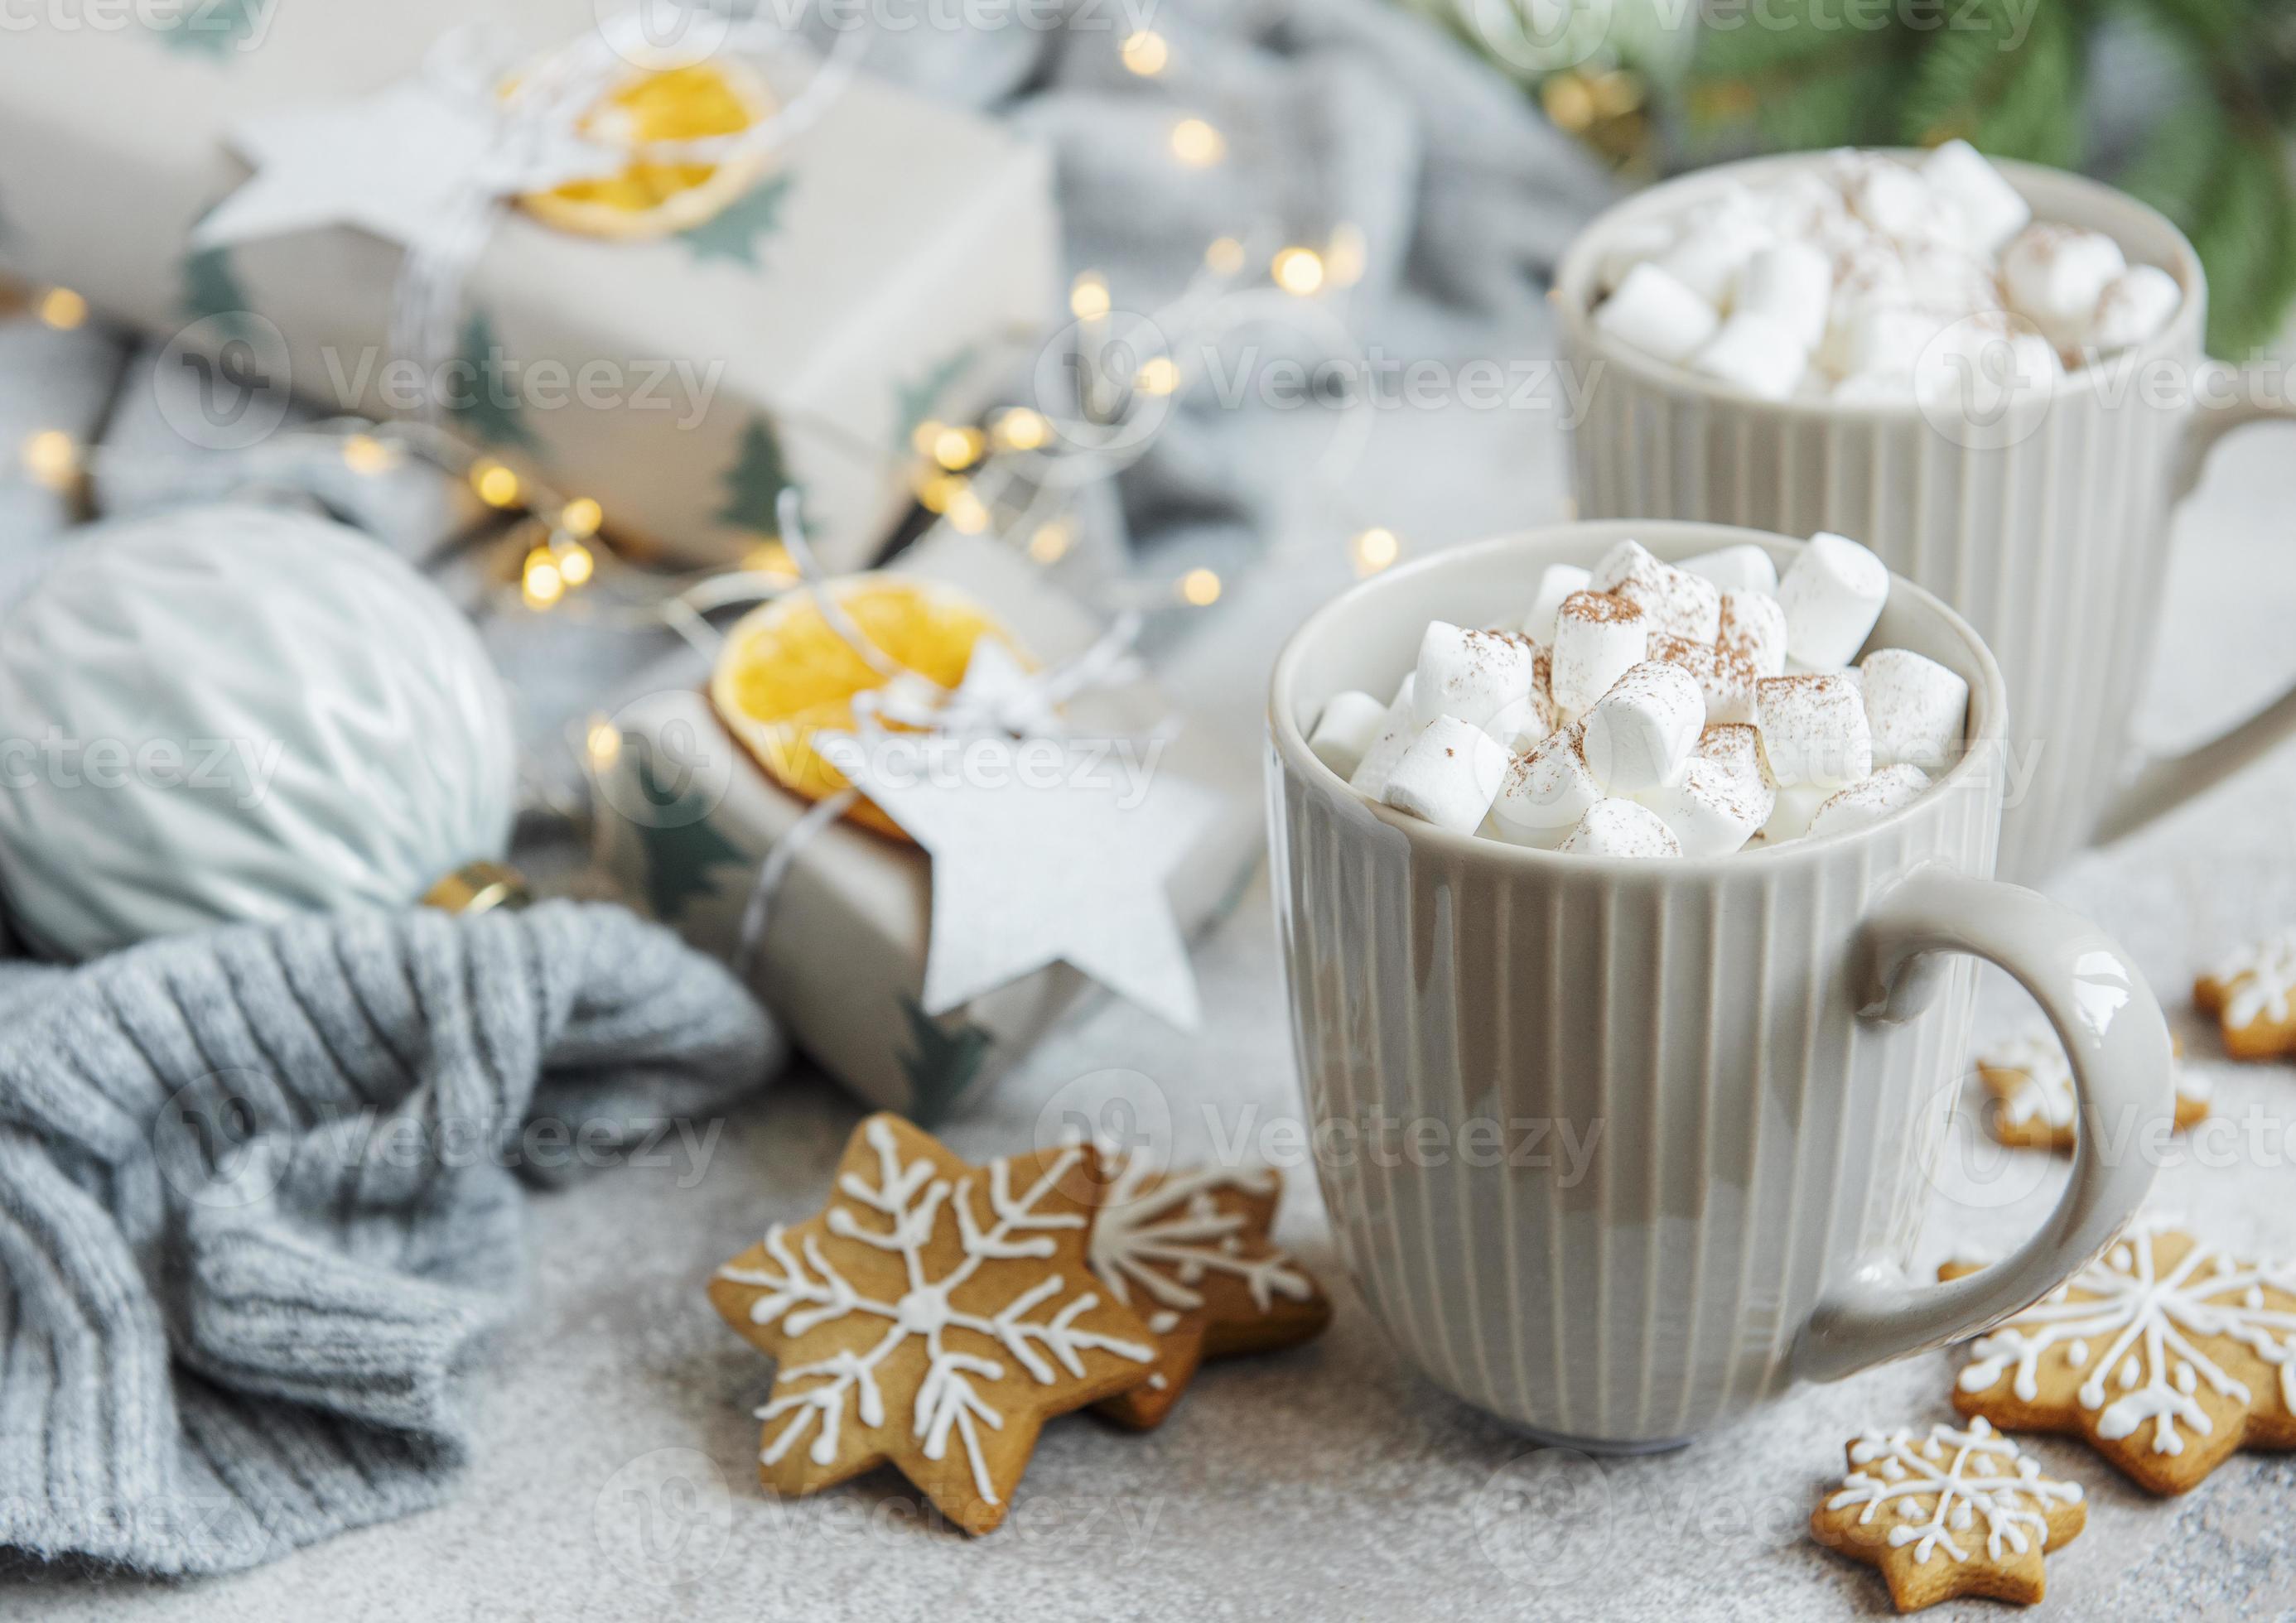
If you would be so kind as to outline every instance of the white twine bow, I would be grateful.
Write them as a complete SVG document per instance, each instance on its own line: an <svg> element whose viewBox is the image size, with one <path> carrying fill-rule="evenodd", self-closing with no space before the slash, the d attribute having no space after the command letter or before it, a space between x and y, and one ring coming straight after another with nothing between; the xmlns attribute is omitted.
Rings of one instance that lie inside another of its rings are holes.
<svg viewBox="0 0 2296 1623"><path fill-rule="evenodd" d="M865 747L884 736L888 721L919 734L955 737L1060 737L1067 731L1059 708L1091 692L1138 680L1144 669L1133 646L1142 626L1139 615L1128 612L1119 617L1092 644L1063 661L1029 672L988 635L977 641L964 679L953 689L899 663L877 646L845 612L805 537L800 496L785 488L776 502L781 540L832 632L886 683L884 687L854 696L857 735ZM861 797L861 791L849 785L812 806L769 849L745 903L732 962L736 974L748 980L762 948L775 898L797 857L822 829L843 816Z"/></svg>

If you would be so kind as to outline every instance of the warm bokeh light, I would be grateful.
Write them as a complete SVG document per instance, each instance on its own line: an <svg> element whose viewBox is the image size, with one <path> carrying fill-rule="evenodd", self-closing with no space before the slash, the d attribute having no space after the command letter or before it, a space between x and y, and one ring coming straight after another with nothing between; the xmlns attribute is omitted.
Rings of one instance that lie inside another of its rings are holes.
<svg viewBox="0 0 2296 1623"><path fill-rule="evenodd" d="M946 520L961 533L979 534L989 528L990 512L979 496L967 486L952 496L945 513Z"/></svg>
<svg viewBox="0 0 2296 1623"><path fill-rule="evenodd" d="M1325 270L1332 285L1344 288L1355 285L1362 277L1367 262L1367 242L1361 228L1350 223L1342 223L1335 228L1324 253Z"/></svg>
<svg viewBox="0 0 2296 1623"><path fill-rule="evenodd" d="M1242 243L1237 238L1224 235L1214 240L1207 248L1205 260L1207 266L1220 275L1233 275L1242 269L1245 261L1245 252Z"/></svg>
<svg viewBox="0 0 2296 1623"><path fill-rule="evenodd" d="M1038 564L1048 565L1056 562L1068 553L1073 540L1073 532L1068 520L1061 519L1048 521L1039 526L1032 535L1028 545L1029 555Z"/></svg>
<svg viewBox="0 0 2296 1623"><path fill-rule="evenodd" d="M1169 396L1178 388L1180 372L1172 357L1160 356L1151 358L1139 368L1135 380L1136 387L1144 393L1153 396Z"/></svg>
<svg viewBox="0 0 2296 1623"><path fill-rule="evenodd" d="M556 565L565 585L570 587L579 587L592 578L594 570L594 557L587 548L578 544L564 548L556 554Z"/></svg>
<svg viewBox="0 0 2296 1623"><path fill-rule="evenodd" d="M515 473L504 464L490 459L481 459L470 471L470 484L483 503L496 508L507 508L516 504L521 495L521 484Z"/></svg>
<svg viewBox="0 0 2296 1623"><path fill-rule="evenodd" d="M1161 72L1169 61L1169 45L1161 35L1152 30L1145 29L1127 36L1120 46L1121 59L1126 68L1134 73L1144 77L1152 77Z"/></svg>
<svg viewBox="0 0 2296 1623"><path fill-rule="evenodd" d="M1320 290L1325 279L1325 268L1321 256L1309 248L1295 246L1285 248L1275 256L1270 268L1275 281L1285 292L1302 297L1312 295Z"/></svg>
<svg viewBox="0 0 2296 1623"><path fill-rule="evenodd" d="M1174 126L1170 138L1172 152L1180 161L1191 167L1208 167L1220 161L1226 152L1226 140L1219 131L1203 119L1191 117L1183 119Z"/></svg>
<svg viewBox="0 0 2296 1623"><path fill-rule="evenodd" d="M369 434L359 433L348 436L342 443L341 454L346 465L354 472L363 476L376 476L390 471L398 465L398 455L397 448Z"/></svg>
<svg viewBox="0 0 2296 1623"><path fill-rule="evenodd" d="M1208 568L1199 567L1187 571L1180 579L1179 591L1184 601L1195 607L1207 607L1217 602L1222 593L1222 583L1218 574Z"/></svg>
<svg viewBox="0 0 2296 1623"><path fill-rule="evenodd" d="M1360 575L1374 574L1392 565L1400 555L1400 541L1393 531L1383 527L1373 527L1363 531L1353 538L1350 548L1356 570Z"/></svg>
<svg viewBox="0 0 2296 1623"><path fill-rule="evenodd" d="M49 488L60 490L70 487L78 471L78 449L71 435L59 430L47 430L32 434L23 444L21 453L22 463L32 479Z"/></svg>
<svg viewBox="0 0 2296 1623"><path fill-rule="evenodd" d="M1050 424L1042 414L1029 407L1015 407L1003 413L996 421L994 431L997 443L1004 448L1022 451L1037 449L1044 445L1049 437Z"/></svg>
<svg viewBox="0 0 2296 1623"><path fill-rule="evenodd" d="M602 716L592 718L586 735L586 750L594 767L603 768L613 764L621 751L622 737L619 729L607 717Z"/></svg>
<svg viewBox="0 0 2296 1623"><path fill-rule="evenodd" d="M538 610L549 608L563 596L565 584L554 554L545 547L537 547L529 553L522 572L521 584L523 596L529 606Z"/></svg>
<svg viewBox="0 0 2296 1623"><path fill-rule="evenodd" d="M76 329L85 322L88 314L88 306L83 296L68 288L57 287L49 290L40 300L37 311L39 320L53 329L66 331Z"/></svg>
<svg viewBox="0 0 2296 1623"><path fill-rule="evenodd" d="M971 428L944 428L933 439L931 454L935 461L945 469L955 471L969 467L980 460L984 447L983 437L978 430Z"/></svg>
<svg viewBox="0 0 2296 1623"><path fill-rule="evenodd" d="M597 534L603 524L603 510L599 503L589 497L576 497L566 502L560 513L560 528L574 538L586 540Z"/></svg>
<svg viewBox="0 0 2296 1623"><path fill-rule="evenodd" d="M1088 271L1078 275L1072 286L1070 305L1073 315L1082 320L1094 320L1104 316L1111 307L1107 283L1098 273Z"/></svg>

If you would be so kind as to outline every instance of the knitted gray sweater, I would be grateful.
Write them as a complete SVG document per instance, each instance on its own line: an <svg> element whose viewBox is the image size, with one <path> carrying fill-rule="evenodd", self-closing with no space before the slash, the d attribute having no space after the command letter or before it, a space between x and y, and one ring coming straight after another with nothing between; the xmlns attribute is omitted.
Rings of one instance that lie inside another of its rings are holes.
<svg viewBox="0 0 2296 1623"><path fill-rule="evenodd" d="M779 1037L732 976L661 930L611 906L558 903L463 921L431 912L316 918L155 942L74 970L0 964L0 1544L45 1557L76 1554L168 1575L231 1570L441 1500L469 1447L456 1400L462 1356L512 1304L521 1262L515 1173L549 1176L529 1124L548 1117L594 1151L668 1119L710 1112L769 1074L783 1056Z"/></svg>

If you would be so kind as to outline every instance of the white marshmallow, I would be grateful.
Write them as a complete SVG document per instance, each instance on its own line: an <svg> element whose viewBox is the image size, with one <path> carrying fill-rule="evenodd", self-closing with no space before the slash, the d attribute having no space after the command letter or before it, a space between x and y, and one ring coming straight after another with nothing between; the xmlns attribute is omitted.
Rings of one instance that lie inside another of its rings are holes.
<svg viewBox="0 0 2296 1623"><path fill-rule="evenodd" d="M1767 821L1772 810L1772 797L1759 786L1751 795L1736 775L1723 763L1693 758L1675 781L1638 794L1636 800L1658 816L1674 835L1684 857L1693 859L1736 852Z"/></svg>
<svg viewBox="0 0 2296 1623"><path fill-rule="evenodd" d="M1827 786L1808 784L1778 788L1775 792L1772 812L1760 832L1766 844L1775 844L1802 837L1808 831L1816 810L1838 791Z"/></svg>
<svg viewBox="0 0 2296 1623"><path fill-rule="evenodd" d="M1757 686L1756 709L1764 757L1771 779L1783 789L1807 784L1841 788L1869 775L1874 768L1871 734L1858 686L1839 675L1801 675L1763 679Z"/></svg>
<svg viewBox="0 0 2296 1623"><path fill-rule="evenodd" d="M1482 725L1482 731L1513 757L1547 736L1553 730L1550 708L1542 694L1531 693L1512 702Z"/></svg>
<svg viewBox="0 0 2296 1623"><path fill-rule="evenodd" d="M1510 842L1551 849L1561 843L1591 806L1605 797L1585 761L1582 734L1576 725L1558 730L1512 764L1490 813L1494 832Z"/></svg>
<svg viewBox="0 0 2296 1623"><path fill-rule="evenodd" d="M1696 758L1725 766L1743 783L1757 788L1772 788L1761 754L1759 729L1751 724L1712 724L1703 729L1695 750Z"/></svg>
<svg viewBox="0 0 2296 1623"><path fill-rule="evenodd" d="M2117 242L2105 234L2055 224L2030 225L2008 242L2002 254L2000 276L2010 307L2036 324L2051 342L2064 349L2078 348L2085 339L2104 290L2127 270L2125 257Z"/></svg>
<svg viewBox="0 0 2296 1623"><path fill-rule="evenodd" d="M1963 241L1979 252L1994 253L2030 220L2030 207L2003 175L1966 141L1956 139L1941 144L1923 161L1923 173L1935 196L1956 215Z"/></svg>
<svg viewBox="0 0 2296 1623"><path fill-rule="evenodd" d="M1552 696L1558 709L1572 717L1585 713L1628 669L1646 659L1651 618L1623 596L1581 591L1566 599L1559 613L1551 665Z"/></svg>
<svg viewBox="0 0 2296 1623"><path fill-rule="evenodd" d="M1469 630L1437 619L1425 627L1414 674L1413 716L1423 726L1440 716L1450 716L1478 728L1531 689L1533 647L1527 638L1507 632Z"/></svg>
<svg viewBox="0 0 2296 1623"><path fill-rule="evenodd" d="M1660 634L1651 638L1650 658L1683 669L1695 680L1705 704L1704 722L1708 724L1751 722L1755 685L1762 674L1734 650L1719 643L1697 643Z"/></svg>
<svg viewBox="0 0 2296 1623"><path fill-rule="evenodd" d="M1591 570L1571 564L1549 565L1543 572L1533 604L1521 624L1521 631L1543 645L1552 646L1555 639L1555 621L1562 602L1575 593L1590 587Z"/></svg>
<svg viewBox="0 0 2296 1623"><path fill-rule="evenodd" d="M1382 731L1388 708L1368 693L1352 690L1341 693L1326 703L1308 738L1309 751L1342 779L1351 777Z"/></svg>
<svg viewBox="0 0 2296 1623"><path fill-rule="evenodd" d="M1784 399L1792 394L1807 368L1807 348L1793 328L1767 314L1742 309L1730 316L1711 340L1696 353L1690 364L1692 370L1764 399Z"/></svg>
<svg viewBox="0 0 2296 1623"><path fill-rule="evenodd" d="M1754 253L1775 239L1753 196L1742 188L1686 213L1675 245L1653 263L1680 284L1718 310L1730 307L1742 268Z"/></svg>
<svg viewBox="0 0 2296 1623"><path fill-rule="evenodd" d="M1871 373L1909 375L1928 349L1956 318L1949 311L1907 304L1880 304L1849 314L1832 326L1820 353L1821 364L1835 376L1846 378Z"/></svg>
<svg viewBox="0 0 2296 1623"><path fill-rule="evenodd" d="M1833 281L1832 263L1822 250L1807 241L1784 241L1759 250L1750 258L1740 277L1734 316L1760 315L1780 323L1793 333L1804 352L1816 348L1825 334Z"/></svg>
<svg viewBox="0 0 2296 1623"><path fill-rule="evenodd" d="M1947 667L1909 650L1892 648L1870 652L1860 663L1865 709L1872 738L1874 760L1880 768L1910 763L1933 774L1957 757L1963 740L1970 693L1969 683Z"/></svg>
<svg viewBox="0 0 2296 1623"><path fill-rule="evenodd" d="M1814 812L1806 832L1811 838L1866 827L1917 799L1931 786L1931 779L1919 767L1902 764L1886 768L1831 795Z"/></svg>
<svg viewBox="0 0 2296 1623"><path fill-rule="evenodd" d="M1987 312L1964 317L1947 329L1923 356L1915 372L1916 393L1926 407L1953 406L1972 423L1995 423L2010 401L2053 390L2064 373L2056 348L2025 318L2005 312Z"/></svg>
<svg viewBox="0 0 2296 1623"><path fill-rule="evenodd" d="M1350 788L1374 799L1383 799L1390 774L1421 729L1413 717L1408 680L1385 714L1377 737L1366 750L1349 780Z"/></svg>
<svg viewBox="0 0 2296 1623"><path fill-rule="evenodd" d="M1859 165L1844 191L1857 216L1882 235L1907 240L1925 235L1935 228L1937 202L1922 174L1893 159L1875 157Z"/></svg>
<svg viewBox="0 0 2296 1623"><path fill-rule="evenodd" d="M1775 594L1755 591L1726 591L1723 594L1718 644L1742 660L1757 678L1782 675L1785 668L1789 634L1785 613Z"/></svg>
<svg viewBox="0 0 2296 1623"><path fill-rule="evenodd" d="M2182 288L2172 275L2156 266L2135 265L2106 286L2099 299L2087 335L2089 347L2101 354L2145 341L2163 329L2183 302Z"/></svg>
<svg viewBox="0 0 2296 1623"><path fill-rule="evenodd" d="M1388 805L1455 832L1472 834L1490 809L1509 766L1507 753L1476 725L1455 717L1439 716L1423 728L1391 771L1383 797Z"/></svg>
<svg viewBox="0 0 2296 1623"><path fill-rule="evenodd" d="M1660 258L1677 242L1680 227L1670 220L1651 219L1620 228L1604 248L1597 266L1598 290L1606 295L1615 291L1636 265Z"/></svg>
<svg viewBox="0 0 2296 1623"><path fill-rule="evenodd" d="M1849 664L1871 632L1886 602L1890 584L1889 570L1870 550L1843 537L1822 531L1816 534L1782 578L1777 596L1787 623L1787 652L1791 657L1816 668L1839 668Z"/></svg>
<svg viewBox="0 0 2296 1623"><path fill-rule="evenodd" d="M1663 361L1680 362L1706 344L1719 325L1714 307L1653 263L1636 266L1595 313L1595 324L1602 331Z"/></svg>
<svg viewBox="0 0 2296 1623"><path fill-rule="evenodd" d="M1594 778L1612 796L1627 796L1671 782L1689 759L1706 722L1706 701L1697 682L1681 666L1653 660L1629 669L1587 712L1579 725L1586 763Z"/></svg>
<svg viewBox="0 0 2296 1623"><path fill-rule="evenodd" d="M1769 553L1761 546L1750 543L1726 547L1685 560L1677 567L1709 580L1723 594L1751 592L1775 595L1777 585L1777 571Z"/></svg>
<svg viewBox="0 0 2296 1623"><path fill-rule="evenodd" d="M1607 798L1590 807L1559 848L1562 852L1612 858L1646 859L1679 857L1684 853L1674 834L1655 813L1630 799Z"/></svg>
<svg viewBox="0 0 2296 1623"><path fill-rule="evenodd" d="M1710 581L1660 561L1636 542L1629 538L1612 545L1593 570L1592 589L1621 597L1639 606L1650 620L1651 629L1697 642L1713 642L1719 634L1720 594Z"/></svg>

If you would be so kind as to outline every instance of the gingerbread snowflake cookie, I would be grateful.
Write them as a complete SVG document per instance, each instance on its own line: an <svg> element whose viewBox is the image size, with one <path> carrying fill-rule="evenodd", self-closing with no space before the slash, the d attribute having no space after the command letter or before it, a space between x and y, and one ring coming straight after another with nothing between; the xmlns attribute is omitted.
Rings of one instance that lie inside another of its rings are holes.
<svg viewBox="0 0 2296 1623"><path fill-rule="evenodd" d="M1956 1597L1975 1595L2025 1603L2039 1603L2045 1593L2044 1552L2062 1548L2083 1529L2087 1514L2079 1485L2051 1479L2012 1441L1979 1417L1964 1430L1939 1422L1922 1439L1906 1430L1869 1431L1847 1446L1849 1472L1810 1518L1812 1536L1820 1543L1881 1570L1898 1611L1909 1613Z"/></svg>
<svg viewBox="0 0 2296 1623"><path fill-rule="evenodd" d="M882 1462L891 1462L953 1521L971 1533L986 1533L1003 1521L1045 1419L1100 1401L1147 1378L1158 1352L1140 1317L1096 1284L1089 1263L1092 1179L1078 1176L1090 1152L1075 1146L970 1166L908 1121L882 1113L862 1121L845 1148L828 1209L793 1228L780 1225L719 1270L708 1289L714 1306L742 1335L779 1361L772 1390L762 1408L761 1479L775 1492L793 1496L835 1486Z"/></svg>
<svg viewBox="0 0 2296 1623"><path fill-rule="evenodd" d="M1097 1412L1124 1426L1145 1430L1160 1423L1180 1398L1203 1359L1286 1348L1316 1336L1330 1322L1330 1303L1310 1275L1268 1238L1281 1195L1281 1176L1272 1169L1194 1169L1160 1174L1136 1155L1108 1157L1107 1179L1090 1242L1093 1270L1111 1296L1141 1312L1158 1346L1154 1372L1147 1381L1099 1404Z"/></svg>
<svg viewBox="0 0 2296 1623"><path fill-rule="evenodd" d="M2139 1220L2104 1255L2046 1299L1974 1342L1954 1393L1956 1409L2007 1429L2076 1433L2141 1486L2161 1495L2185 1492L2239 1448L2296 1448L2296 1266L2248 1262L2158 1220ZM1951 1278L1973 1269L1949 1264L1939 1274Z"/></svg>
<svg viewBox="0 0 2296 1623"><path fill-rule="evenodd" d="M2227 955L2194 982L2194 1003L2201 1012L2218 1020L2227 1053L2241 1059L2275 1059L2296 1054L2296 928L2291 928Z"/></svg>
<svg viewBox="0 0 2296 1623"><path fill-rule="evenodd" d="M2070 1150L2076 1142L2077 1099L2070 1063L2054 1032L2035 1031L1999 1043L1978 1054L1976 1070L1994 1105L1984 1116L1987 1129L1998 1143L2015 1147ZM2211 1090L2206 1079L2187 1074L2180 1064L2175 1068L2175 1126L2181 1130L2194 1126L2210 1115ZM2180 1041L2173 1052L2181 1058Z"/></svg>

